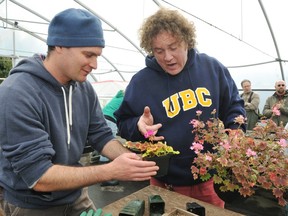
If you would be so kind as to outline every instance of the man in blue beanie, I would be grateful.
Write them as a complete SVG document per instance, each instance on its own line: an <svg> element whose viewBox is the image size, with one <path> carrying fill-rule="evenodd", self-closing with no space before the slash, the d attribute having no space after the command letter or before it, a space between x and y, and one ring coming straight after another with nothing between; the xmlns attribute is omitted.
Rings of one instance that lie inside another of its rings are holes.
<svg viewBox="0 0 288 216"><path fill-rule="evenodd" d="M48 48L47 57L40 55L35 55L31 58L22 60L16 67L12 69L8 78L1 84L0 89L0 182L3 198L0 203L6 215L53 216L64 215L79 216L81 212L91 209L97 210L88 195L87 186L114 179L122 181L138 181L147 180L157 173L158 167L152 161L142 161L140 157L124 148L120 142L115 139L105 120L97 97L92 86L87 80L87 76L92 70L97 68L97 59L101 54L105 44L100 20L87 11L79 9L68 9L54 16L49 26L47 42ZM87 143L103 155L112 160L110 163L93 166L82 166L79 162L84 148Z"/></svg>

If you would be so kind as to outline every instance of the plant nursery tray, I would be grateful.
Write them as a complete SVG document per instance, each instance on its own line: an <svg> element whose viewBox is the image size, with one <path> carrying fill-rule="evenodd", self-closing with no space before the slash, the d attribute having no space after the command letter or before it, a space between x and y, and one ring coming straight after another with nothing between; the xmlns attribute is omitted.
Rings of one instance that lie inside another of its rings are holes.
<svg viewBox="0 0 288 216"><path fill-rule="evenodd" d="M170 212L165 213L161 216L200 216L196 214L195 214L179 208L176 208L174 209Z"/></svg>

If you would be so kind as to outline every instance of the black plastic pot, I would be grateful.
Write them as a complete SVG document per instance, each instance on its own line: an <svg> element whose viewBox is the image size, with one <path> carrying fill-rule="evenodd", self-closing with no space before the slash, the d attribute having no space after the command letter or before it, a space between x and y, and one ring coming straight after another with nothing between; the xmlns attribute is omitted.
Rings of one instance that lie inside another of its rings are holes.
<svg viewBox="0 0 288 216"><path fill-rule="evenodd" d="M224 204L229 204L238 199L244 199L244 198L239 192L235 190L236 191L227 191L223 192L220 190L220 186L221 188L222 184L215 184L214 182L214 189L217 194L219 197L220 198L226 203Z"/></svg>
<svg viewBox="0 0 288 216"><path fill-rule="evenodd" d="M154 161L156 162L157 166L159 166L159 169L155 177L161 177L167 175L170 161L171 155L168 154L168 155L158 157L158 156L153 157L149 157L145 158L145 160Z"/></svg>

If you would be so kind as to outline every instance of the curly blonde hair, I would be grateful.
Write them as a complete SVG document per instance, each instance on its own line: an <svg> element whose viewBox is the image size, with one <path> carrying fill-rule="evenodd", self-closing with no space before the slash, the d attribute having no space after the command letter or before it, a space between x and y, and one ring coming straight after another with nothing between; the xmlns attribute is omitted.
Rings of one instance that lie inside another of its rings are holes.
<svg viewBox="0 0 288 216"><path fill-rule="evenodd" d="M189 21L182 15L178 11L174 10L164 9L166 8L160 8L155 14L147 18L139 30L140 47L144 49L149 55L153 55L152 41L154 37L156 37L159 33L163 32L167 32L171 34L175 37L179 39L179 41L183 41L188 44L188 49L194 48L196 44L196 31L194 23Z"/></svg>

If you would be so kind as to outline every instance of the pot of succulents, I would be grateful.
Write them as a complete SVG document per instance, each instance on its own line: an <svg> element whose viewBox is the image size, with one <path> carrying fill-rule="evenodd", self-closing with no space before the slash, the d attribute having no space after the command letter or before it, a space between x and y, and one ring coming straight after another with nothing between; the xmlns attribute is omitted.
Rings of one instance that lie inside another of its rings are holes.
<svg viewBox="0 0 288 216"><path fill-rule="evenodd" d="M285 152L287 147L288 131L282 126L277 126L271 119L265 120L259 124L248 134L244 132L240 128L236 129L225 129L222 121L215 117L216 110L213 110L211 118L204 122L200 120L201 111L198 111L198 119L190 120L193 127L192 132L196 135L191 148L197 155L191 167L191 171L194 179L200 178L201 180L205 181L213 177L214 183L222 185L218 188L223 192L232 191L238 191L244 197L252 196L258 189L270 191L281 206L287 205L287 198L285 195L288 189L288 158ZM239 125L245 124L245 119L242 115L233 120ZM211 144L214 152L205 152L203 147L204 143ZM209 170L215 170L215 175L211 176Z"/></svg>
<svg viewBox="0 0 288 216"><path fill-rule="evenodd" d="M146 133L144 137L149 139L149 141L137 142L127 141L124 143L124 147L125 147L136 153L141 154L141 155L144 161L145 160L155 161L159 169L157 173L156 177L158 177L166 175L168 171L169 163L171 156L176 154L180 154L180 152L179 151L175 151L172 146L167 145L166 142L162 142L158 141L157 142L153 141L153 136L150 134L154 134L152 132L148 131L147 135Z"/></svg>

